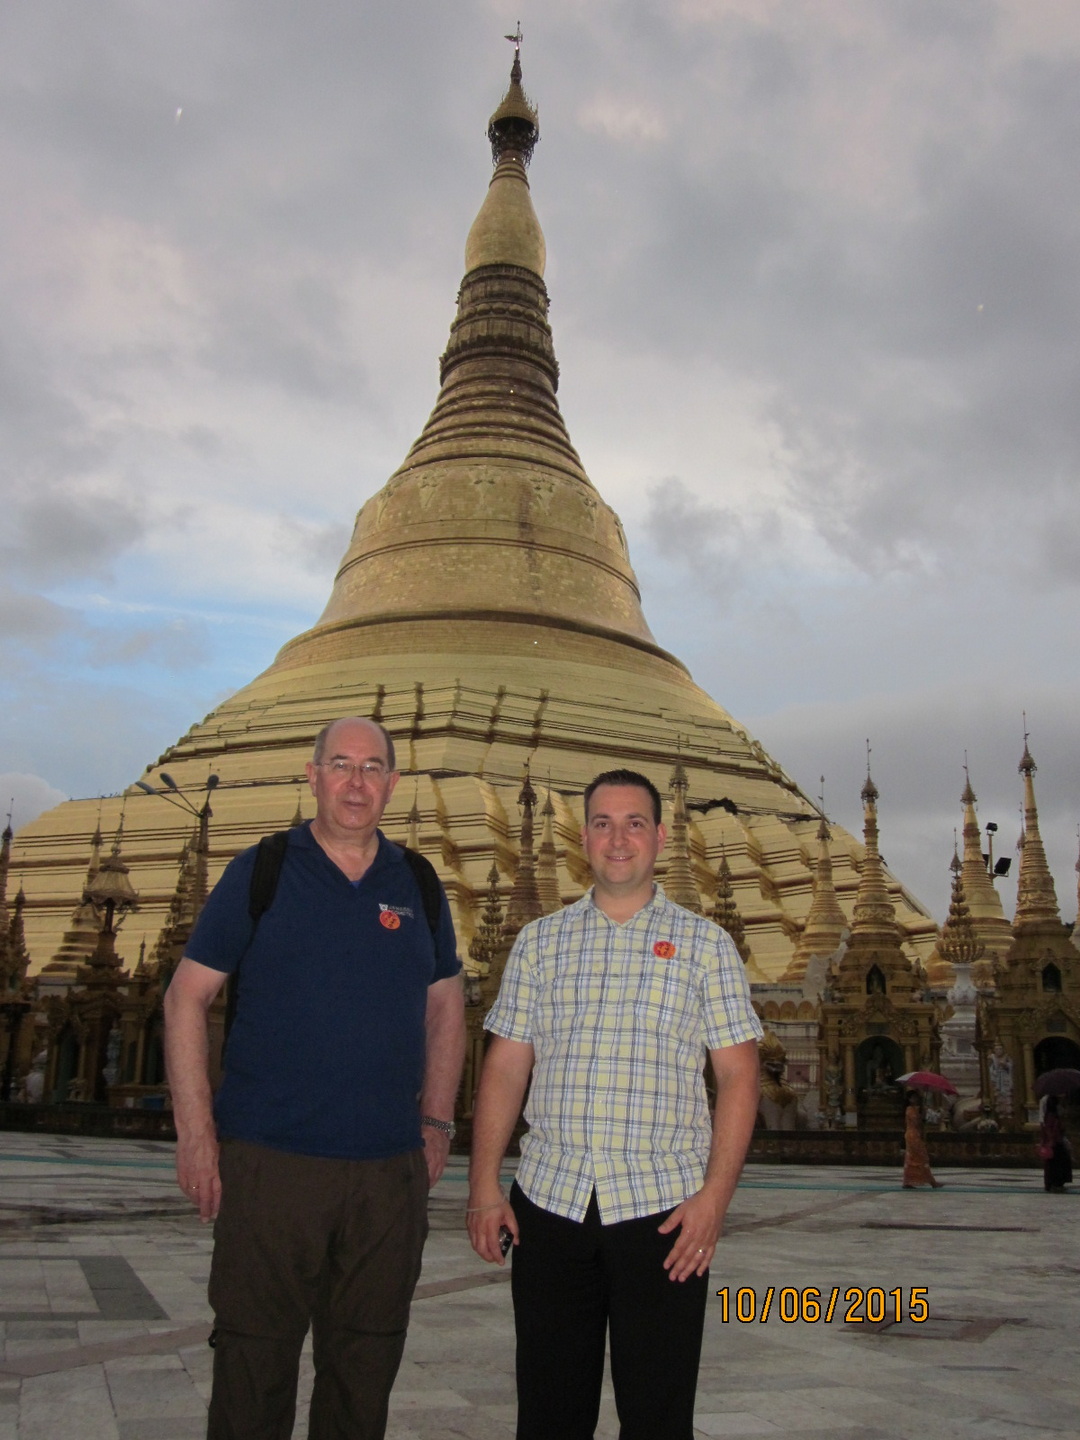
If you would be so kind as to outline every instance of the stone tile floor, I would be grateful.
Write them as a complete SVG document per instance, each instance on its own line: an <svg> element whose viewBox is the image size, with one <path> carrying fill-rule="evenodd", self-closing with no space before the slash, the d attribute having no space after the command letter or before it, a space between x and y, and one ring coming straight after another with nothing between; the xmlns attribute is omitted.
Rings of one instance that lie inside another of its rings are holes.
<svg viewBox="0 0 1080 1440"><path fill-rule="evenodd" d="M1080 1437L1080 1370L1075 1361L1080 1320L1080 1208L1075 1195L1045 1195L1038 1170L943 1171L944 1191L903 1192L896 1174L876 1168L749 1167L737 1193L712 1279L714 1294L707 1321L695 1427L701 1437L836 1437L840 1440L994 1440L998 1437ZM174 1188L169 1144L0 1133L0 1440L193 1440L203 1434L211 1368L205 1290L212 1240ZM391 1407L390 1440L510 1440L514 1432L513 1341L509 1287L472 1254L463 1231L464 1162L455 1160L432 1196L432 1228L407 1348ZM607 1392L598 1437L618 1436L614 1404ZM930 1310L925 1325L912 1323L912 1290L922 1287ZM301 1416L312 1376L307 1356L302 1373ZM814 1319L812 1288L821 1291L821 1319Z"/></svg>

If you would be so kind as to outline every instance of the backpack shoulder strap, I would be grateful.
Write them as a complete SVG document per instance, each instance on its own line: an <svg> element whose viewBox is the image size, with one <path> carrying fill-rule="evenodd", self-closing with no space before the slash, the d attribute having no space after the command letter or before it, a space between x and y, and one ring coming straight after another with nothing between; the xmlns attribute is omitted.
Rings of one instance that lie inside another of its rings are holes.
<svg viewBox="0 0 1080 1440"><path fill-rule="evenodd" d="M236 1012L239 973L244 958L252 943L261 917L270 908L275 895L288 843L289 833L286 829L261 838L258 843L248 891L248 908L252 928L247 948L229 978L227 986L224 1025L224 1035L227 1040Z"/></svg>
<svg viewBox="0 0 1080 1440"><path fill-rule="evenodd" d="M440 916L443 890L435 868L426 857L404 845L399 845L420 890L426 921L433 937L437 934Z"/></svg>
<svg viewBox="0 0 1080 1440"><path fill-rule="evenodd" d="M249 887L248 906L254 932L262 915L270 908L274 898L288 843L289 830L283 830L261 838L258 843Z"/></svg>

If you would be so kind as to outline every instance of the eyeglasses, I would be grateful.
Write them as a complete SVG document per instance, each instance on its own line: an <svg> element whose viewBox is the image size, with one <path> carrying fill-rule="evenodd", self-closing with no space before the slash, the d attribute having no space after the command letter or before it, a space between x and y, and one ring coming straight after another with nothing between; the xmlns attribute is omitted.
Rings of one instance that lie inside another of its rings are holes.
<svg viewBox="0 0 1080 1440"><path fill-rule="evenodd" d="M355 776L366 782L373 784L379 783L385 779L389 772L386 764L380 761L370 761L358 763L338 757L326 762L315 762L319 767L328 770L335 780L344 780Z"/></svg>

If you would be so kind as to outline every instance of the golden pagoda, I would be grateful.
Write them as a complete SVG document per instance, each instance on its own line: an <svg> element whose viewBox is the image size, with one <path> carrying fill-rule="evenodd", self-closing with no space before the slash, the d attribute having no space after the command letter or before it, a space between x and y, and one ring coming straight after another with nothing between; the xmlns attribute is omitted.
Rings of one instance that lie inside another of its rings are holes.
<svg viewBox="0 0 1080 1440"><path fill-rule="evenodd" d="M269 668L195 725L143 773L142 782L159 790L163 770L181 793L197 797L215 776L207 862L211 884L232 856L290 820L314 736L325 721L348 714L372 715L394 734L401 770L415 779L399 787L384 822L392 838L413 836L445 881L465 958L490 905L493 864L502 901L509 900L531 811L517 806L523 770L546 776L553 814L543 818L542 904L581 895L589 879L577 840L583 788L596 772L619 765L643 771L664 791L674 764L680 770L677 867L711 909L721 856L737 877L746 944L765 980L784 973L810 908L817 808L753 738L656 642L646 623L620 520L593 487L568 436L557 400L559 374L548 319L544 237L531 200L528 166L540 132L516 51L508 90L488 124L495 170L465 246L465 268L433 413L399 469L363 504L324 613L313 627L286 644ZM26 934L36 969L63 952L85 873L99 801L65 802L18 833L15 849L27 890ZM169 909L191 819L156 795L132 790L126 799L125 856L141 900L120 941L130 966L142 940L153 950ZM928 955L936 937L933 920L890 876L883 878L902 933L917 954ZM832 857L840 901L851 911L862 846L836 829ZM104 802L102 822L116 824L120 799Z"/></svg>

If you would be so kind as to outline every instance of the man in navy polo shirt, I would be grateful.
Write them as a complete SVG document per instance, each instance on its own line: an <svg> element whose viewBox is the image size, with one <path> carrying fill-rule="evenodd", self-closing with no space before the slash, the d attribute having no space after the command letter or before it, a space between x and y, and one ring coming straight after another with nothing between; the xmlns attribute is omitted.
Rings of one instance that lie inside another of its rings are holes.
<svg viewBox="0 0 1080 1440"><path fill-rule="evenodd" d="M300 1352L310 1322L316 1375L309 1420L310 1440L379 1440L385 1433L388 1398L398 1368L427 1227L427 1194L445 1166L464 1051L463 1001L454 933L445 894L433 935L418 882L402 851L377 829L398 780L392 740L382 726L365 718L338 719L320 733L306 773L318 806L315 821L292 829L271 904L254 927L248 908L255 849L231 861L208 900L165 996L167 1058L177 1132L177 1180L205 1221L216 1218L210 1293L217 1333L208 1440L285 1440L292 1434ZM212 1098L208 1072L207 1011L241 961L235 1021L228 1037L222 1085Z"/></svg>

